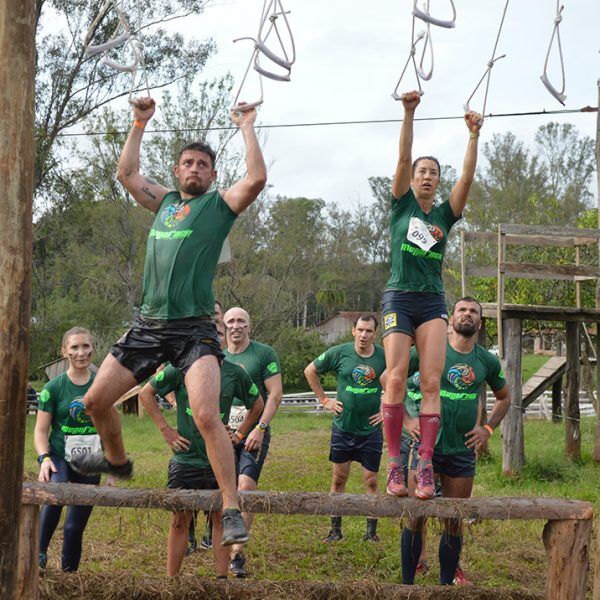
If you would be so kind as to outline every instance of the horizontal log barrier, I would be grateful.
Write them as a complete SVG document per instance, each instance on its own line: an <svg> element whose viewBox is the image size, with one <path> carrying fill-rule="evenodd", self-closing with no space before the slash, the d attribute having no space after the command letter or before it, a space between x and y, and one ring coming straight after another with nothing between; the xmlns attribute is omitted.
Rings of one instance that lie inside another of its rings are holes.
<svg viewBox="0 0 600 600"><path fill-rule="evenodd" d="M413 498L398 498L386 495L342 494L315 492L282 492L254 491L237 494L244 511L255 513L386 517L427 517L505 520L509 519L584 520L593 518L593 505L588 502L550 498L496 497L458 498L437 498L426 502ZM43 483L23 484L22 504L76 505L166 509L170 511L183 509L196 510L218 510L221 506L220 493L208 490L135 489L81 484Z"/></svg>
<svg viewBox="0 0 600 600"><path fill-rule="evenodd" d="M545 520L543 540L548 560L547 580L544 597L548 600L585 600L593 513L593 505L588 502L550 498L481 497L464 499L440 498L424 501L413 498L397 498L384 495L342 494L311 492L275 492L255 491L238 493L242 510L254 513L388 517L427 517L505 520L512 519ZM218 510L222 506L219 492L200 490L133 489L79 484L24 483L21 502L29 509L41 504L62 505L75 505L162 509L167 510ZM21 518L21 543L27 545L22 550L22 557L29 557L29 562L35 561L37 537L24 533L36 530L38 511L23 510ZM33 573L33 581L29 581L29 595L22 595L18 600L33 600L37 595L31 596L31 589L37 590L37 570L29 563L21 566L24 573Z"/></svg>

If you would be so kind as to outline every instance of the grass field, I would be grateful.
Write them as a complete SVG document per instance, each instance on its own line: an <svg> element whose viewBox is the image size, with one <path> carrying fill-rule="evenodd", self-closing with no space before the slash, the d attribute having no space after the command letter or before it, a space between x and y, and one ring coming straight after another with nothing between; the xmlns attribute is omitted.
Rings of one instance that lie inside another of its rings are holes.
<svg viewBox="0 0 600 600"><path fill-rule="evenodd" d="M367 582L399 583L401 579L399 548L400 520L382 519L379 525L380 544L367 544L361 540L365 529L365 518L344 518L344 540L331 546L320 542L329 529L329 518L257 515L248 552L250 574L254 579L350 582ZM479 463L474 496L550 496L587 500L599 507L600 469L591 459L595 419L583 419L582 424L582 461L574 466L564 458L564 426L528 419L525 424L526 463L521 479L506 481L501 474L501 452L499 431L491 440L491 458ZM93 513L86 534L80 575L104 574L108 577L163 577L166 559L165 544L169 518L164 511L97 508ZM546 559L541 538L543 523L538 521L489 521L470 526L466 529L462 563L470 579L491 590L499 586L531 592L542 592L545 580ZM330 419L328 415L286 412L276 416L271 449L260 483L261 490L329 491L331 466L328 462ZM123 421L127 449L135 461L136 473L130 487L164 487L169 451L149 418L140 419L128 416ZM183 576L212 576L212 555L200 550L184 561ZM419 583L436 584L438 575L437 550L440 528L436 521L429 527L430 572ZM33 417L29 417L26 447L25 477L32 481L38 476L32 441ZM49 576L53 578L69 577L58 573L61 535L58 530L49 551ZM362 492L359 469L357 464L353 469L347 492ZM171 413L166 416L171 422L175 416ZM379 483L384 488L383 472Z"/></svg>

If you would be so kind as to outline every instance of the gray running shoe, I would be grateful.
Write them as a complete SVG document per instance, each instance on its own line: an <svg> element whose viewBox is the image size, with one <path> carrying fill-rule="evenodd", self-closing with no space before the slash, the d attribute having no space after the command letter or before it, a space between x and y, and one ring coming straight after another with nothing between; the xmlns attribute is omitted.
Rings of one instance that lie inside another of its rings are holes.
<svg viewBox="0 0 600 600"><path fill-rule="evenodd" d="M129 459L124 465L114 465L109 463L102 452L88 454L79 454L72 458L70 462L71 467L77 472L83 475L89 476L104 473L110 474L123 479L130 479L133 474L133 464Z"/></svg>
<svg viewBox="0 0 600 600"><path fill-rule="evenodd" d="M235 577L239 578L243 578L247 576L247 573L245 567L246 560L245 556L241 553L236 553L233 559L231 559L229 566L230 570Z"/></svg>
<svg viewBox="0 0 600 600"><path fill-rule="evenodd" d="M222 522L222 529L223 529L221 546L226 546L248 542L249 537L241 512L237 509L226 509L223 511Z"/></svg>

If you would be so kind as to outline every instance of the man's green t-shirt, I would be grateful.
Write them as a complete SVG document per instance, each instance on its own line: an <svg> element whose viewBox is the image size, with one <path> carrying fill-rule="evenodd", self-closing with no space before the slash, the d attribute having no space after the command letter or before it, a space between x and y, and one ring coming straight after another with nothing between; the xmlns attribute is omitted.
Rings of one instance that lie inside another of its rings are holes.
<svg viewBox="0 0 600 600"><path fill-rule="evenodd" d="M38 410L44 412L52 414L51 428L49 442L51 453L65 459L65 436L96 436L97 434L90 417L85 411L82 398L92 385L94 378L94 374L90 372L90 378L85 385L76 385L71 381L66 372L47 382L40 394Z"/></svg>
<svg viewBox="0 0 600 600"><path fill-rule="evenodd" d="M423 212L414 195L413 190L409 189L401 199L392 198L390 231L391 235L391 273L387 285L387 289L418 292L431 292L443 295L444 291L442 279L442 263L450 229L461 217L455 217L448 201L435 205L429 213Z"/></svg>
<svg viewBox="0 0 600 600"><path fill-rule="evenodd" d="M226 357L231 361L242 366L257 386L264 401L266 402L268 394L265 384L265 381L272 377L281 373L280 362L276 352L271 346L252 340L244 351L239 353L233 354L226 349L224 351ZM239 401L234 401L234 406L242 405Z"/></svg>
<svg viewBox="0 0 600 600"><path fill-rule="evenodd" d="M195 424L189 403L187 391L184 385L184 377L180 370L169 364L160 372L150 379L150 385L159 395L164 396L171 392L175 392L177 404L177 432L191 442L188 450L174 452L174 458L176 462L198 468L206 469L211 466L207 455L205 442ZM225 425L228 421L230 409L234 398L239 398L247 408L251 408L258 397L258 390L243 369L227 360L224 360L221 369L221 390L219 403L221 419Z"/></svg>
<svg viewBox="0 0 600 600"><path fill-rule="evenodd" d="M330 348L319 356L313 363L318 373L322 374L331 371L336 373L337 389L337 400L343 403L342 413L334 416L333 423L344 432L356 435L368 435L379 429L380 425L372 426L369 422L369 418L380 411L382 389L379 378L386 368L384 349L375 344L373 354L367 358L359 355L355 350L354 343L350 342Z"/></svg>
<svg viewBox="0 0 600 600"><path fill-rule="evenodd" d="M145 317L159 319L177 319L193 317L212 316L214 312L213 279L223 244L237 216L222 198L217 190L186 201L182 200L179 192L169 192L162 201L149 234L145 262L142 305L139 313Z"/></svg>
<svg viewBox="0 0 600 600"><path fill-rule="evenodd" d="M441 423L434 451L441 454L459 454L473 451L465 445L465 434L473 429L477 421L480 388L486 382L494 392L507 385L499 358L479 345L475 345L473 351L467 354L459 353L447 344L446 360L441 382ZM410 416L414 417L418 416L422 397L419 385L419 360L414 347L411 352L405 409Z"/></svg>

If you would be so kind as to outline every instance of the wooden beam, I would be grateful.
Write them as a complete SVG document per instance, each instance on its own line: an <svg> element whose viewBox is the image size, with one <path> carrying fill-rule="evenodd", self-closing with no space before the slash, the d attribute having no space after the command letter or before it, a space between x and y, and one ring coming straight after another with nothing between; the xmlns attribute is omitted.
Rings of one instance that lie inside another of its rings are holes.
<svg viewBox="0 0 600 600"><path fill-rule="evenodd" d="M34 120L35 32L36 1L32 0L13 1L1 0L0 5L0 55L2 59L0 70L0 187L2 194L0 205L0 221L2 228L0 240L0 360L3 375L0 379L0 471L2 478L0 489L0 594L3 599L13 599L16 592L18 557L18 527L21 504L20 494L23 470L29 343L28 339L31 297L32 211L33 181L35 165Z"/></svg>
<svg viewBox="0 0 600 600"><path fill-rule="evenodd" d="M540 235L513 235L505 235L506 243L510 245L532 246L537 247L541 246L564 247L575 247L598 243L598 238L567 237ZM464 236L465 242L472 241L482 241L497 244L497 233L493 232L464 232Z"/></svg>
<svg viewBox="0 0 600 600"><path fill-rule="evenodd" d="M514 519L540 519L544 520L593 519L593 505L588 502L549 498L500 497L496 498L437 498L426 502L413 498L398 498L385 495L353 494L340 494L320 492L284 492L255 491L237 493L242 509L254 513L390 517L413 516L441 517L445 518L454 517L501 520ZM218 510L222 507L220 493L209 490L136 489L77 484L32 482L23 484L22 497L23 504L73 505L148 508L175 510Z"/></svg>
<svg viewBox="0 0 600 600"><path fill-rule="evenodd" d="M580 362L579 323L566 322L566 354L567 358L566 367L566 384L565 407L564 413L565 421L565 450L567 457L573 460L579 460L581 456L581 442L579 396Z"/></svg>
<svg viewBox="0 0 600 600"><path fill-rule="evenodd" d="M515 273L524 273L528 277L535 275L548 275L550 279L554 278L558 275L563 276L568 276L574 279L574 277L600 277L600 268L582 265L567 265L528 263L510 263L504 262L500 264L501 271L508 276L515 277Z"/></svg>
<svg viewBox="0 0 600 600"><path fill-rule="evenodd" d="M599 279L595 276L586 276L563 274L558 272L553 274L541 271L524 270L522 271L518 269L519 264L517 262L515 268L504 272L507 276L516 279L556 280L567 281L587 281ZM465 272L466 276L485 277L497 277L497 267L465 266Z"/></svg>
<svg viewBox="0 0 600 600"><path fill-rule="evenodd" d="M504 324L506 347L505 373L511 400L511 405L507 414L502 422L502 466L504 475L510 477L520 475L524 462L524 443L522 401L522 325L521 319L505 319Z"/></svg>
<svg viewBox="0 0 600 600"><path fill-rule="evenodd" d="M588 228L579 228L556 226L542 226L513 224L500 224L499 227L503 234L534 235L552 237L565 237L588 238L600 240L600 230Z"/></svg>
<svg viewBox="0 0 600 600"><path fill-rule="evenodd" d="M16 600L37 600L39 596L38 584L39 580L38 554L39 550L39 507L34 505L25 505L21 507L19 531L19 554L17 582Z"/></svg>
<svg viewBox="0 0 600 600"><path fill-rule="evenodd" d="M548 558L548 566L545 599L550 600L586 600L586 585L589 562L590 541L593 521L551 521L544 526L543 539Z"/></svg>
<svg viewBox="0 0 600 600"><path fill-rule="evenodd" d="M504 304L502 308L502 314L503 318L517 318L525 320L542 320L562 322L592 322L596 323L600 321L600 309L594 308L586 308L578 309L574 307L544 306L532 305ZM482 303L483 313L483 317L497 318L497 303Z"/></svg>

